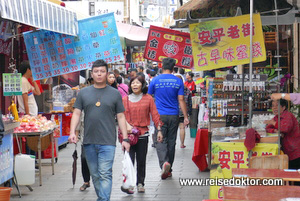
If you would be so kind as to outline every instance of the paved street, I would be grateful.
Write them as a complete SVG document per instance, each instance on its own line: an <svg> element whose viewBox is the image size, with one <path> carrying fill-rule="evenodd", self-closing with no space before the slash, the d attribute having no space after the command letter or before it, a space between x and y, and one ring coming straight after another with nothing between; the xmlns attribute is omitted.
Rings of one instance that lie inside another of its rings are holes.
<svg viewBox="0 0 300 201"><path fill-rule="evenodd" d="M209 187L189 186L180 186L179 182L179 178L209 178L209 172L200 172L191 159L194 145L194 138L190 138L189 131L186 137L186 149L180 149L179 135L177 139L176 152L176 156L173 169L173 177L166 180L161 180L159 173L160 173L160 169L158 165L158 160L155 148L151 147L152 141L150 139L147 158L147 169L145 183L145 188L146 192L143 194L136 193L132 195L128 195L122 192L120 189L122 182L121 172L122 174L122 164L123 156L119 142L116 150L116 154L113 169L113 186L111 198L112 201L126 201L128 200L139 201L200 201L203 199L208 199L209 191ZM73 188L71 176L72 168L72 155L75 145L69 143L67 147L59 151L59 155L57 164L55 164L55 175L51 175L51 170L50 159L44 159L43 162L46 163L42 166L43 176L43 185L39 186L38 174L36 177L36 183L32 186L33 190L31 193L24 185L20 187L23 198L19 198L16 188L14 186L11 196L11 201L75 201L79 200L92 201L97 199L93 185L84 192L79 191L79 187L84 183L81 174L80 156L77 162L78 168L75 188ZM78 146L77 150L80 152L80 146Z"/></svg>

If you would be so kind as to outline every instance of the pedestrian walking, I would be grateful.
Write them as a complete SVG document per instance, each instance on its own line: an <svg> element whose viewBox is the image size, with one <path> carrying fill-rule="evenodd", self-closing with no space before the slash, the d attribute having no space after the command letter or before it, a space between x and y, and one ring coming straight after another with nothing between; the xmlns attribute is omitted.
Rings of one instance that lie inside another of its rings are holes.
<svg viewBox="0 0 300 201"><path fill-rule="evenodd" d="M184 145L185 137L185 130L184 119L184 115L179 105L180 112L179 110L179 122L180 136L180 140L181 144L180 146L181 148L185 148L186 146ZM191 115L192 107L192 96L190 91L185 85L184 88L184 98L187 108L188 115ZM183 81L183 79L182 75L178 74L175 74L175 76L179 78Z"/></svg>
<svg viewBox="0 0 300 201"><path fill-rule="evenodd" d="M150 115L154 123L158 130L157 141L162 142L163 137L161 131L161 127L162 123L155 104L153 98L147 93L148 89L147 84L143 76L138 76L130 80L129 87L129 97L123 97L123 102L125 109L125 114L127 122L127 130L131 130L132 126L138 128L141 132L137 144L131 146L129 151L131 159L134 164L136 158L137 166L137 191L140 193L145 193L144 182L146 174L146 159L148 147L148 139L149 135L148 131L148 127L150 124ZM126 193L131 193L130 191Z"/></svg>
<svg viewBox="0 0 300 201"><path fill-rule="evenodd" d="M88 188L90 187L90 174L87 163L84 149L83 145L84 131L84 112L82 112L80 117L80 121L75 131L76 136L80 142L81 144L81 169L82 175L84 182L82 186L80 187L80 191L84 191ZM89 86L93 83L93 79L92 78L88 78L87 83L86 82L87 86ZM86 87L86 85L84 85L83 85L81 89L84 87Z"/></svg>
<svg viewBox="0 0 300 201"><path fill-rule="evenodd" d="M194 73L190 71L190 73L189 71L186 76L187 82L186 80L184 84L191 92L193 97L195 94L196 90L196 86L194 80L193 82Z"/></svg>
<svg viewBox="0 0 300 201"><path fill-rule="evenodd" d="M75 130L80 120L81 111L84 111L84 135L83 144L86 155L86 159L93 182L96 193L98 197L97 201L110 200L112 185L112 167L114 159L116 143L116 137L115 116L117 116L118 123L123 135L122 149L129 151L130 146L127 134L126 123L124 112L124 108L119 91L107 85L108 69L107 63L102 60L96 60L93 64L91 73L94 83L92 86L86 87L79 92L74 105L74 109L71 122L69 141L71 143L76 143L78 139L76 138Z"/></svg>
<svg viewBox="0 0 300 201"><path fill-rule="evenodd" d="M175 153L175 148L177 136L177 132L179 124L179 109L178 104L180 104L184 117L184 124L185 126L189 124L188 116L186 106L184 99L184 85L181 79L172 74L176 61L172 58L164 58L163 61L163 71L161 75L155 77L150 83L148 91L149 94L154 94L156 106L161 119L163 123L161 129L163 137L163 142L157 142L156 147L160 168L162 169L161 174L161 178L165 179L172 176L172 166L174 161Z"/></svg>

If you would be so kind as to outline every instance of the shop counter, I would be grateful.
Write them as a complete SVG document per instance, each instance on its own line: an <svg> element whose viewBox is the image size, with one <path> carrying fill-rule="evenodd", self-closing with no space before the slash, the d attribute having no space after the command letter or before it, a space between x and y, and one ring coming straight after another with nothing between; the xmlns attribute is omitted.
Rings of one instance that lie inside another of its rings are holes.
<svg viewBox="0 0 300 201"><path fill-rule="evenodd" d="M207 129L198 129L195 140L194 145L194 150L192 159L193 161L199 169L201 171L203 171L210 167L210 164L208 164L206 159L206 155L207 153L210 160L210 152L211 138L210 134ZM277 143L278 141L278 136L267 136L261 138L260 143ZM244 142L245 139L234 139L227 138L227 140L222 141L224 142Z"/></svg>
<svg viewBox="0 0 300 201"><path fill-rule="evenodd" d="M298 170L284 169L253 169L237 168L233 168L232 171L232 175L234 178L238 178L245 177L259 179L275 179L279 178L286 182L287 181L295 182L296 181L300 181L300 174Z"/></svg>
<svg viewBox="0 0 300 201"><path fill-rule="evenodd" d="M279 201L285 198L290 198L291 200L295 200L291 198L299 198L300 196L300 187L296 186L242 186L238 187L228 186L223 186L224 196L224 201L234 200L245 201L251 200L252 201Z"/></svg>

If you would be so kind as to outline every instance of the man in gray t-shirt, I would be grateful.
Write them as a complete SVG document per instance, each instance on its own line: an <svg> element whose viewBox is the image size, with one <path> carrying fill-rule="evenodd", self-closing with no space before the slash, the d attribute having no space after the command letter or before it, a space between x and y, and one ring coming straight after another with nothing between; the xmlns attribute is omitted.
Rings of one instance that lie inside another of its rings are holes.
<svg viewBox="0 0 300 201"><path fill-rule="evenodd" d="M74 109L71 123L69 141L71 143L76 143L78 140L75 133L75 130L80 120L81 111L84 111L84 139L83 144L87 162L96 192L99 201L106 200L110 200L110 196L112 187L112 167L114 159L116 143L116 139L115 116L117 116L118 123L124 138L122 144L123 150L129 151L130 147L129 141L127 136L126 121L124 113L124 107L122 103L122 99L119 91L111 87L106 84L107 80L108 70L107 64L102 60L98 60L93 63L91 74L94 81L94 85L85 88L80 91L74 105Z"/></svg>
<svg viewBox="0 0 300 201"><path fill-rule="evenodd" d="M84 136L83 144L90 144L111 145L116 146L116 136L115 115L124 112L124 107L122 102L122 98L118 90L112 87L108 86L104 88L96 88L92 85L81 90L78 95L75 102L74 107L80 110L84 110ZM95 104L100 100L101 106L97 107Z"/></svg>

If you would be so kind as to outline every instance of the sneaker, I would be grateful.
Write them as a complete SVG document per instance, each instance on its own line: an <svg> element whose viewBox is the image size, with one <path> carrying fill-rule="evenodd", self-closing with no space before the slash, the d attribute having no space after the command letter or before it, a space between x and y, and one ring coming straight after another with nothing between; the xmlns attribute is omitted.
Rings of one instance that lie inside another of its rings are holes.
<svg viewBox="0 0 300 201"><path fill-rule="evenodd" d="M161 173L161 179L166 179L168 176L169 170L170 172L170 167L171 167L169 163L167 162L166 161L163 165L163 167Z"/></svg>
<svg viewBox="0 0 300 201"><path fill-rule="evenodd" d="M168 175L168 177L172 177L172 172L169 172Z"/></svg>
<svg viewBox="0 0 300 201"><path fill-rule="evenodd" d="M137 187L138 194L139 193L145 193L145 189L143 185L140 183L139 183Z"/></svg>
<svg viewBox="0 0 300 201"><path fill-rule="evenodd" d="M129 194L134 194L134 189L133 188L129 188L127 189L122 186L121 187L121 191L126 193Z"/></svg>

